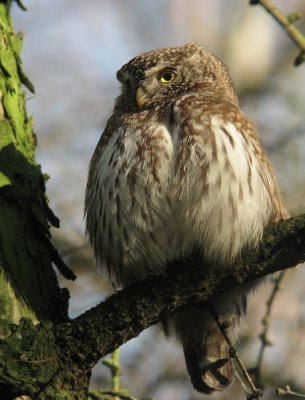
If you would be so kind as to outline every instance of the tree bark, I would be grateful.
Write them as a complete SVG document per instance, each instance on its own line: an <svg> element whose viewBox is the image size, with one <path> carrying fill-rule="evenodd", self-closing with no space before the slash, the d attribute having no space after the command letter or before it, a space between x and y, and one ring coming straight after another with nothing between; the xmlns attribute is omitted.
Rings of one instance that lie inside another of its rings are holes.
<svg viewBox="0 0 305 400"><path fill-rule="evenodd" d="M68 294L66 290L61 290L58 285L56 276L51 263L60 260L50 241L50 225L59 226L59 222L50 209L45 193L45 178L35 160L35 153L36 141L32 128L32 119L27 116L25 105L25 94L21 87L22 83L33 92L33 86L24 73L21 66L20 54L22 47L22 35L14 33L9 13L10 2L0 1L0 305L1 309L0 326L0 338L6 338L11 332L11 323L18 324L21 317L26 317L35 323L42 321L50 321L57 322L67 320ZM1 382L0 387L0 399L6 392L6 382Z"/></svg>
<svg viewBox="0 0 305 400"><path fill-rule="evenodd" d="M249 281L255 280L272 273L289 268L305 260L305 214L279 223L271 227L266 233L259 250L245 253L243 261L231 268L202 264L201 260L195 256L191 259L178 261L168 266L166 274L150 277L119 292L74 320L55 324L45 323L34 325L29 319L23 319L10 336L0 343L0 382L16 387L23 393L30 395L34 399L86 399L89 379L92 368L100 358L137 335L143 330L173 313L177 309L194 303L203 302L215 295Z"/></svg>

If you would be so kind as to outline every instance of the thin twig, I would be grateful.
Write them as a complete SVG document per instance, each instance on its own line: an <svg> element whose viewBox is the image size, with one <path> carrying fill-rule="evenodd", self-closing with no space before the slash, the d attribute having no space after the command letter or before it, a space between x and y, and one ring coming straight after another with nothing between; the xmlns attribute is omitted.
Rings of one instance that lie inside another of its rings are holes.
<svg viewBox="0 0 305 400"><path fill-rule="evenodd" d="M128 394L123 390L123 391L103 390L98 389L96 390L90 390L89 395L89 400L105 400L110 398L108 397L114 398L118 398L121 400L138 400L138 399Z"/></svg>
<svg viewBox="0 0 305 400"><path fill-rule="evenodd" d="M305 395L303 394L292 391L291 390L289 386L288 385L283 388L278 388L276 389L276 393L281 396L290 395L288 396L293 396L297 398L301 398L305 399Z"/></svg>
<svg viewBox="0 0 305 400"><path fill-rule="evenodd" d="M111 391L113 393L119 393L120 389L120 382L121 370L119 356L119 348L115 349L117 350L114 350L110 357L103 360L103 364L109 368L111 373ZM113 400L118 400L123 397L118 395L113 395ZM102 393L106 394L105 392Z"/></svg>
<svg viewBox="0 0 305 400"><path fill-rule="evenodd" d="M242 387L246 395L248 395L248 389L244 381L236 369L235 371L235 375L237 379Z"/></svg>
<svg viewBox="0 0 305 400"><path fill-rule="evenodd" d="M223 335L229 347L229 351L232 358L234 358L245 378L245 379L249 386L251 391L247 396L247 400L252 400L256 399L259 400L262 396L263 392L255 386L249 374L242 361L227 332L228 327L226 322L224 323L221 322L219 316L214 307L210 301L207 302L207 307L214 319L216 323Z"/></svg>
<svg viewBox="0 0 305 400"><path fill-rule="evenodd" d="M111 390L101 390L91 391L91 395L98 397L103 400L105 399L105 396L109 396L114 400L137 400L136 398L130 395L126 389L120 388L120 383L121 369L119 355L119 348L115 349L109 358L104 359L102 363L107 367L108 367L111 373Z"/></svg>
<svg viewBox="0 0 305 400"><path fill-rule="evenodd" d="M291 39L301 51L295 60L294 65L298 66L305 61L305 36L294 24L300 17L300 13L294 13L290 15L286 16L269 0L250 0L250 5L255 5L260 4L283 28Z"/></svg>
<svg viewBox="0 0 305 400"><path fill-rule="evenodd" d="M261 374L261 369L262 365L263 357L266 347L271 345L271 343L267 338L270 326L271 318L271 313L273 304L277 294L281 288L281 284L285 275L285 271L282 271L277 277L274 281L274 285L271 293L266 303L266 311L262 320L263 329L260 335L261 345L258 355L256 366L253 370L254 375L254 379L257 384L260 384Z"/></svg>
<svg viewBox="0 0 305 400"><path fill-rule="evenodd" d="M23 4L21 0L16 0L16 2L20 8L24 11L27 11L27 9Z"/></svg>
<svg viewBox="0 0 305 400"><path fill-rule="evenodd" d="M114 398L119 398L121 400L138 400L138 399L134 397L127 394L123 393L119 391L101 391L101 393L105 395L112 396Z"/></svg>

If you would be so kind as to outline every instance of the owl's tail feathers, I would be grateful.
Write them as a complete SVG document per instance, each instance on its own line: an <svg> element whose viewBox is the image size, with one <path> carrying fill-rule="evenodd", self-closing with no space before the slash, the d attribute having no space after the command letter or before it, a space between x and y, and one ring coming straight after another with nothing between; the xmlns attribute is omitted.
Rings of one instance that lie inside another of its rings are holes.
<svg viewBox="0 0 305 400"><path fill-rule="evenodd" d="M192 345L192 343L185 343L183 347L186 364L193 386L198 391L206 394L210 394L214 391L221 391L231 383L234 377L234 366L229 354L229 349L225 339L220 331L214 331L204 338L202 346L197 346L198 343Z"/></svg>

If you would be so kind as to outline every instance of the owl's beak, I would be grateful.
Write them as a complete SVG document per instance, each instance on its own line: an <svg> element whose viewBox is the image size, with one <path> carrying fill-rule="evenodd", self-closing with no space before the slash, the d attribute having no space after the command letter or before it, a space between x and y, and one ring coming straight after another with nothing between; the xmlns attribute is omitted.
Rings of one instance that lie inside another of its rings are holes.
<svg viewBox="0 0 305 400"><path fill-rule="evenodd" d="M136 91L136 102L139 108L142 109L144 107L146 100L146 94L143 89L142 87L138 87Z"/></svg>

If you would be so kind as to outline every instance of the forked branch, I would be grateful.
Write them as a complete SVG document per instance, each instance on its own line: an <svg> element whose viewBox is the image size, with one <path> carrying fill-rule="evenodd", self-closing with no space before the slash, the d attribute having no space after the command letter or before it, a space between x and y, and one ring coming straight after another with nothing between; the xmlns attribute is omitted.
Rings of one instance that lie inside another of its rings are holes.
<svg viewBox="0 0 305 400"><path fill-rule="evenodd" d="M250 0L250 5L256 5L260 4L283 28L291 39L301 51L294 61L294 65L297 66L301 65L305 60L305 35L295 26L295 22L301 17L301 14L297 12L294 12L286 16L269 0Z"/></svg>

